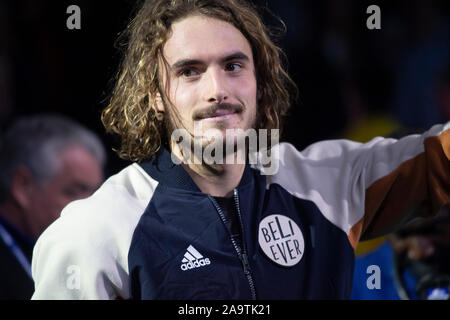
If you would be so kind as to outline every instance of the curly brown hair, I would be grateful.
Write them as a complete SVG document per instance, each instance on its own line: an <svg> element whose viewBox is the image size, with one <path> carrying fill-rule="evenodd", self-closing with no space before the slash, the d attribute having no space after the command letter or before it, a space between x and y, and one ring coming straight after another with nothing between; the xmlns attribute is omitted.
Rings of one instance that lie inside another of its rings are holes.
<svg viewBox="0 0 450 320"><path fill-rule="evenodd" d="M284 69L281 62L282 50L271 41L268 30L262 22L256 10L248 3L238 0L151 0L144 3L122 35L127 38L127 50L116 78L116 83L109 104L102 113L102 121L108 133L118 134L121 139L121 148L117 152L121 158L139 162L147 160L155 154L166 140L164 124L155 107L156 97L161 94L163 102L167 102L160 80L161 77L164 45L170 36L172 23L194 14L198 14L228 22L237 28L249 42L253 51L258 93L258 117L256 123L256 129L281 129L282 117L286 114L290 104L291 91L297 91L295 84Z"/></svg>

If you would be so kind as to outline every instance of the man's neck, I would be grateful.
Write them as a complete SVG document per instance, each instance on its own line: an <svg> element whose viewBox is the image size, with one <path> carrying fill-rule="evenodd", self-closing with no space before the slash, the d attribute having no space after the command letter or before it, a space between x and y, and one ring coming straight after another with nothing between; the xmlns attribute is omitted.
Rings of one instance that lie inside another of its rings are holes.
<svg viewBox="0 0 450 320"><path fill-rule="evenodd" d="M245 169L245 159L241 159L242 154L234 152L224 156L221 164L215 163L210 165L211 161L207 161L201 157L201 159L195 158L196 154L195 152L190 152L190 161L181 163L182 167L183 167L200 190L215 197L227 197L232 195L234 190L240 182ZM171 150L172 154L179 159L183 159L182 152L177 144L171 144Z"/></svg>
<svg viewBox="0 0 450 320"><path fill-rule="evenodd" d="M232 195L234 190L238 185L243 175L245 167L245 164L225 164L218 167L216 166L212 171L210 167L206 167L202 165L193 165L182 164L183 167L187 172L195 183L203 193L206 193L216 197L228 197Z"/></svg>

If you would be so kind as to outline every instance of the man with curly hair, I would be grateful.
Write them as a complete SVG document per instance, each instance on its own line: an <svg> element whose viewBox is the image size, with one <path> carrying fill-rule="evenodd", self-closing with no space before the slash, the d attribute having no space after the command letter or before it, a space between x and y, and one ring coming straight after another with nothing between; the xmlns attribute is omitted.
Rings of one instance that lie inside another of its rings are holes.
<svg viewBox="0 0 450 320"><path fill-rule="evenodd" d="M349 298L351 291L355 248L359 240L388 233L413 218L414 207L425 204L432 212L450 201L450 136L449 125L437 125L424 134L409 136L400 140L377 138L365 144L342 140L319 142L300 152L288 143L277 143L275 137L289 106L290 96L296 88L280 63L281 50L273 44L265 27L252 6L239 0L156 0L145 2L126 30L128 46L109 105L103 112L102 119L107 130L121 136L120 156L136 162L109 179L91 198L68 205L60 217L37 242L33 263L33 275L36 284L35 299L331 299ZM251 163L251 159L261 159L261 152L252 147L251 130L256 130L258 147L266 137L275 142L269 145L271 161L277 163L275 171L258 161ZM197 147L208 149L212 145L232 146L217 158L220 147L209 153L218 161L206 161L205 153L190 154ZM240 151L239 142L244 137L250 141L243 149L246 161L233 161Z"/></svg>

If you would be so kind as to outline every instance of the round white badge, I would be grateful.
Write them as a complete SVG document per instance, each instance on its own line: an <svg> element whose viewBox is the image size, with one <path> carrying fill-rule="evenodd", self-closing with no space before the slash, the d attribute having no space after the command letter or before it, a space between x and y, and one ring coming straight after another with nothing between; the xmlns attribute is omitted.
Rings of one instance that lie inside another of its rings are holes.
<svg viewBox="0 0 450 320"><path fill-rule="evenodd" d="M265 217L259 224L259 233L258 238L259 244L266 256L276 263L283 266L290 267L296 265L302 258L304 251L304 239L301 231L297 224L287 216L276 214Z"/></svg>

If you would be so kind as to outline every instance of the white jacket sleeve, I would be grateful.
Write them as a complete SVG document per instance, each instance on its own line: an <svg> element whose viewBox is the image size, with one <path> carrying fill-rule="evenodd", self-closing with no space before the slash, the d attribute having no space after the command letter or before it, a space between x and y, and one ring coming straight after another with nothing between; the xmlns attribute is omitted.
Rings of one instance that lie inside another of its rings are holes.
<svg viewBox="0 0 450 320"><path fill-rule="evenodd" d="M79 219L86 214L79 212L80 206L75 202L64 210L61 217L45 231L38 241L33 252L32 273L35 284L35 293L31 299L113 299L120 295L126 295L126 285L124 288L124 280L126 276L125 261L121 261L114 240L103 237L105 233L101 230L94 230L98 227L93 224L94 219L85 218Z"/></svg>
<svg viewBox="0 0 450 320"><path fill-rule="evenodd" d="M268 184L276 183L296 197L312 201L327 219L346 233L354 249L361 238L367 239L391 232L419 214L436 214L440 207L450 201L450 122L444 125L437 125L420 135L410 135L398 140L378 137L366 143L359 143L346 140L334 140L318 142L299 152L290 144L280 144L275 151L279 158L279 169L276 175L267 175Z"/></svg>

